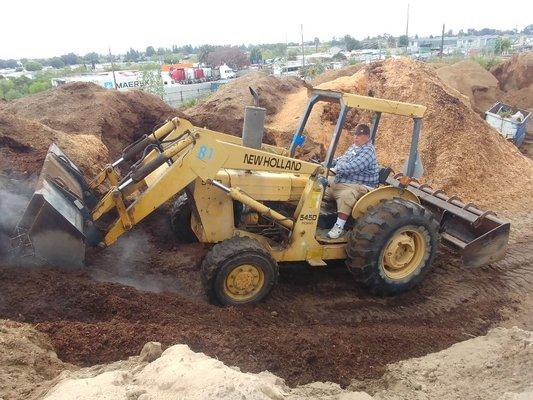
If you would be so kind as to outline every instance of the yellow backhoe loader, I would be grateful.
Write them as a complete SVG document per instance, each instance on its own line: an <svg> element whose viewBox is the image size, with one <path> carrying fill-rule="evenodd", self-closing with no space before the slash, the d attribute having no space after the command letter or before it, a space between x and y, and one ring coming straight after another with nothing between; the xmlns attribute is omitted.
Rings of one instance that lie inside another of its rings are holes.
<svg viewBox="0 0 533 400"><path fill-rule="evenodd" d="M329 260L343 260L359 282L377 295L390 295L405 291L417 284L430 270L439 241L461 253L465 265L477 266L493 262L504 256L509 234L509 223L499 220L493 212L485 211L416 182L423 169L417 150L423 116L426 110L424 106L331 91L310 90L308 103L289 149L262 144L265 109L247 106L242 138L194 126L186 119L174 118L153 132L125 148L121 158L109 165L91 182L87 182L82 173L57 146L52 145L47 156L33 196L15 232L12 244L20 254L32 256L49 264L70 266L83 264L86 245L106 248L166 202L176 198L171 217L172 224L180 240L213 243L201 266L208 295L212 301L224 305L232 305L258 302L268 294L278 278L278 265L287 262L306 262L312 266L321 267ZM373 112L371 140L375 141L382 112L399 115L413 120L413 131L409 154L403 173L392 177L389 167L380 170L380 185L360 198L353 208L348 234L336 239L327 238L326 233L335 214L322 211L323 178L327 178L347 114L351 107ZM305 139L304 128L313 107L319 101L340 103L340 112L325 159L318 163L293 158Z"/></svg>

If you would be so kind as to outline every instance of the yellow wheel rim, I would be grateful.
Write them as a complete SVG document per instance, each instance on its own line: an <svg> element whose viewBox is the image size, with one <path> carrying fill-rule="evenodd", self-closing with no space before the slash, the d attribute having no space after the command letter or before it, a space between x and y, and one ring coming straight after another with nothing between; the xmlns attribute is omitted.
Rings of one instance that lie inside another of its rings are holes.
<svg viewBox="0 0 533 400"><path fill-rule="evenodd" d="M426 241L423 233L414 227L406 227L397 231L387 243L382 253L381 260L381 265L384 272L390 279L399 280L405 278L418 268L424 257L426 250Z"/></svg>
<svg viewBox="0 0 533 400"><path fill-rule="evenodd" d="M261 290L264 285L265 279L262 269L250 264L245 264L234 267L226 277L224 284L224 291L227 296L236 301L243 301L251 299Z"/></svg>

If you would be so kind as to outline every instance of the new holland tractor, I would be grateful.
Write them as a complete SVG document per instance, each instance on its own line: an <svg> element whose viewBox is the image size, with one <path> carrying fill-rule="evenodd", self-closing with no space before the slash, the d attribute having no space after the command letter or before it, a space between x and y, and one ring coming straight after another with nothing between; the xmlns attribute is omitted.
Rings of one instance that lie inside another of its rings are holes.
<svg viewBox="0 0 533 400"><path fill-rule="evenodd" d="M92 181L88 181L81 170L54 144L50 147L34 194L15 232L13 245L19 254L30 255L49 264L72 266L83 265L86 246L107 247L165 203L175 200L171 218L177 237L183 241L196 241L214 244L202 262L201 271L209 298L220 305L235 305L258 302L268 294L277 281L279 268L286 262L300 262L321 268L330 260L343 260L358 281L376 295L393 295L410 289L429 272L440 241L461 253L465 265L478 266L501 259L504 255L509 235L509 224L497 218L493 212L485 211L416 181L422 169L417 147L426 106L331 91L310 90L308 103L289 149L263 144L262 139L265 110L258 107L247 107L242 138L194 126L187 119L173 118L151 133L125 148L121 157L105 168ZM392 178L390 168L381 168L379 187L371 190L357 201L352 211L349 232L337 239L328 239L326 234L332 212L322 207L324 188L321 182L330 175L330 168L348 112L352 107L373 112L371 140L376 139L381 114L386 113L404 116L414 122L408 158L403 173ZM340 104L339 116L324 160L319 163L303 161L293 156L305 139L304 128L313 107L320 100Z"/></svg>

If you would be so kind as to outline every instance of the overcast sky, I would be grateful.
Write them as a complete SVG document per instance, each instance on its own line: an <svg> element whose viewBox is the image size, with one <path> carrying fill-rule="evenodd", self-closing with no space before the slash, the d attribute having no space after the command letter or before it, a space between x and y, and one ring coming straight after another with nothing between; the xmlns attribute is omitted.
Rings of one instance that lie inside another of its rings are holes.
<svg viewBox="0 0 533 400"><path fill-rule="evenodd" d="M418 0L400 1L371 0L361 1L317 1L265 0L261 1L219 0L172 0L127 1L117 0L66 1L48 0L1 0L0 5L0 58L26 58L49 57L72 52L82 55L92 51L107 53L109 45L114 53L123 53L130 47L143 51L148 45L167 47L188 44L240 44L300 41L300 24L304 24L304 40L311 40L316 36L324 41L349 34L359 39L384 33L397 36L405 33L407 3L410 4L409 34L439 35L443 24L456 32L460 29L475 28L520 29L533 22L533 1L492 1L447 0L443 1Z"/></svg>

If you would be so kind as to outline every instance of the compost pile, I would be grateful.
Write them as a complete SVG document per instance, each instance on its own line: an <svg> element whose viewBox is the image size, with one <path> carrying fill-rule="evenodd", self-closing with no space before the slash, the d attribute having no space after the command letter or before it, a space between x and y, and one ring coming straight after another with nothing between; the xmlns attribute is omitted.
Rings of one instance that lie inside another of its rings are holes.
<svg viewBox="0 0 533 400"><path fill-rule="evenodd" d="M363 68L364 64L358 63L360 64L351 65L338 69L327 70L321 74L315 77L312 82L311 81L312 86L317 86L323 83L334 80L340 77L346 76L350 76L354 74Z"/></svg>
<svg viewBox="0 0 533 400"><path fill-rule="evenodd" d="M56 141L74 161L94 172L106 162L117 157L125 146L144 134L152 132L153 128L168 118L179 114L174 109L155 96L141 91L120 92L107 90L92 83L71 83L27 97L7 102L0 103L0 141L7 166L17 171L38 172L50 143Z"/></svg>
<svg viewBox="0 0 533 400"><path fill-rule="evenodd" d="M318 88L354 93L424 105L428 108L423 121L419 147L425 171L422 181L485 207L496 207L500 209L524 208L523 198L533 191L533 162L522 155L515 146L505 140L462 100L456 91L444 84L432 67L424 63L407 59L393 59L367 65L356 74L319 85ZM377 138L377 150L379 162L392 167L396 171L401 171L407 157L412 131L412 121L405 117L382 115ZM307 128L308 134L319 143L328 144L338 115L339 106L318 104L311 115ZM293 131L307 98L307 92L302 90L287 97L284 107L272 120L270 127L287 132ZM347 127L351 128L358 122L370 123L370 113L352 110L347 119ZM349 136L344 134L339 146L338 152L344 151L348 145Z"/></svg>
<svg viewBox="0 0 533 400"><path fill-rule="evenodd" d="M524 109L533 110L533 52L528 52L515 55L503 63L492 68L491 71L498 80L500 88L505 91L502 101L510 105ZM532 129L530 124L529 130Z"/></svg>
<svg viewBox="0 0 533 400"><path fill-rule="evenodd" d="M533 52L526 52L518 54L512 56L509 60L497 65L491 69L491 73L498 79L500 88L505 91L516 90L522 89L533 84Z"/></svg>
<svg viewBox="0 0 533 400"><path fill-rule="evenodd" d="M501 95L498 86L498 80L488 71L483 68L478 62L470 60L464 60L452 65L444 66L436 70L438 76L442 81L462 94L467 96L473 109L478 113L482 114L495 104Z"/></svg>
<svg viewBox="0 0 533 400"><path fill-rule="evenodd" d="M50 144L55 143L67 152L68 156L81 168L92 176L110 159L108 150L99 138L93 135L79 132L76 136L52 128L34 119L30 119L18 116L0 109L0 169L3 173L20 178L37 173L41 168Z"/></svg>

